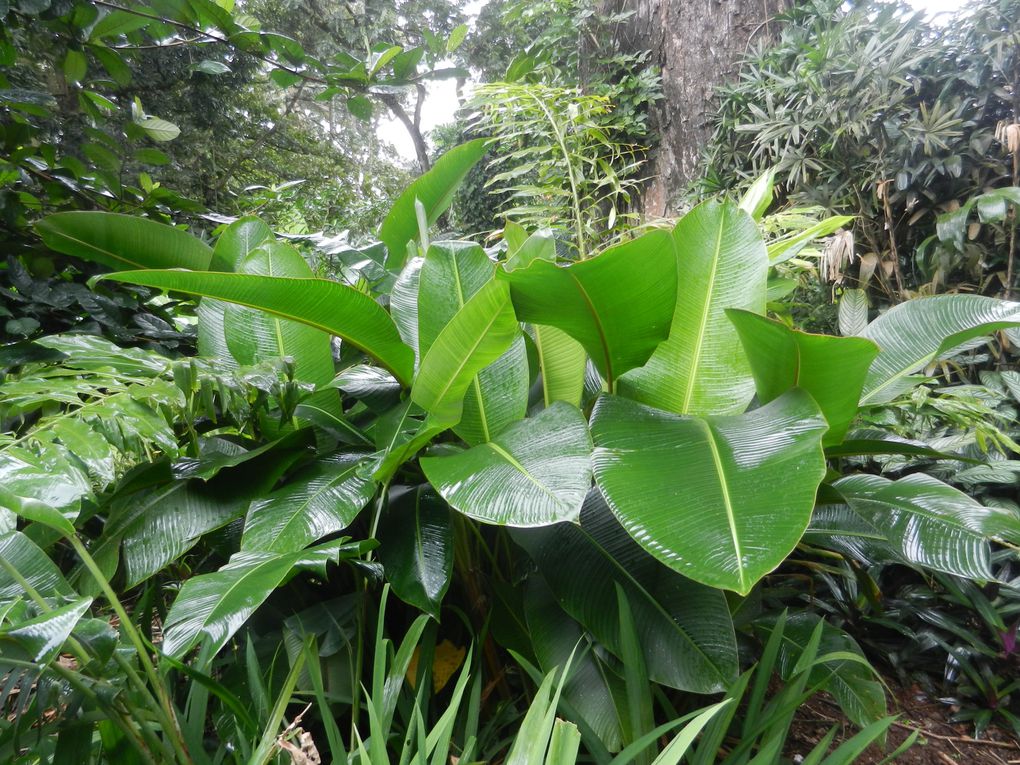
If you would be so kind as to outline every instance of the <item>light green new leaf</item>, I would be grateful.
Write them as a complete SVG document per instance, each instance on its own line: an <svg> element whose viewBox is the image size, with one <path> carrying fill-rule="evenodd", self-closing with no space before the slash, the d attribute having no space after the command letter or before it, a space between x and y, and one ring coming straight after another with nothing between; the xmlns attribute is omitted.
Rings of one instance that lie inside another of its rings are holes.
<svg viewBox="0 0 1020 765"><path fill-rule="evenodd" d="M19 531L9 531L0 536L0 582L0 602L25 596L25 591L19 579L11 575L8 566L12 569L34 589L44 596L56 595L67 596L72 594L72 590L60 571L47 555L32 541Z"/></svg>
<svg viewBox="0 0 1020 765"><path fill-rule="evenodd" d="M773 201L774 197L774 182L777 169L773 167L769 169L755 180L741 199L739 203L740 209L746 212L756 221L760 221Z"/></svg>
<svg viewBox="0 0 1020 765"><path fill-rule="evenodd" d="M419 229L414 203L419 200L425 211L428 225L432 225L452 202L456 190L473 166L479 161L486 151L486 139L476 139L448 151L436 161L432 168L407 187L393 205L380 228L379 237L386 244L388 252L387 265L391 270L400 270L406 258L407 244L418 237Z"/></svg>
<svg viewBox="0 0 1020 765"><path fill-rule="evenodd" d="M184 231L155 221L135 216L102 212L72 211L51 214L37 223L36 228L46 245L52 250L117 269L185 268L202 271L210 266L213 250L200 240Z"/></svg>
<svg viewBox="0 0 1020 765"><path fill-rule="evenodd" d="M92 598L82 598L4 629L0 629L0 645L10 640L27 652L33 662L40 663L47 663L55 658L77 624L92 604ZM0 655L5 653L0 649Z"/></svg>
<svg viewBox="0 0 1020 765"><path fill-rule="evenodd" d="M237 266L257 247L275 238L270 227L258 217L246 216L237 220L224 229L216 241L208 270L232 272L238 270Z"/></svg>
<svg viewBox="0 0 1020 765"><path fill-rule="evenodd" d="M747 214L731 203L705 202L683 217L674 230L679 286L669 339L660 345L645 366L626 375L620 382L620 393L652 406L682 414L731 414L743 411L753 397L754 385L749 364L738 339L736 330L725 314L726 308L738 308L761 314L765 309L768 261L758 228Z"/></svg>
<svg viewBox="0 0 1020 765"><path fill-rule="evenodd" d="M629 605L650 679L668 686L699 693L712 693L725 689L738 675L736 638L725 596L720 590L702 585L662 567L660 563L642 549L617 522L597 489L592 491L581 512L581 524L561 523L546 527L513 531L513 539L527 551L561 607L620 659L623 655L617 591L621 587Z"/></svg>
<svg viewBox="0 0 1020 765"><path fill-rule="evenodd" d="M797 544L809 521L817 488L826 470L821 443L826 424L811 396L795 388L767 405L743 415L699 418L678 416L614 396L602 396L593 412L592 431L596 448L593 455L594 476L618 520L645 549L671 568L699 582L747 594L756 582L779 565Z"/></svg>
<svg viewBox="0 0 1020 765"><path fill-rule="evenodd" d="M767 404L795 386L811 394L830 426L822 445L836 444L841 441L857 412L860 395L868 369L878 352L877 346L870 341L860 338L808 334L750 312L731 309L726 312L735 326L750 362L760 403Z"/></svg>
<svg viewBox="0 0 1020 765"><path fill-rule="evenodd" d="M507 285L497 281L490 281L471 297L441 332L423 357L411 391L411 401L429 412L431 421L449 426L458 424L462 416L464 397L478 373L505 353L520 331L511 302Z"/></svg>
<svg viewBox="0 0 1020 765"><path fill-rule="evenodd" d="M424 485L393 492L379 526L377 536L379 542L378 555L395 594L405 602L414 606L438 620L440 606L450 584L453 567L454 538L449 509L444 502Z"/></svg>
<svg viewBox="0 0 1020 765"><path fill-rule="evenodd" d="M946 352L970 339L991 333L997 330L1020 326L1020 304L977 295L957 294L914 299L895 306L869 324L860 335L878 344L881 351L870 368L861 399L861 404L878 404L887 402L900 393L908 382L904 378L920 370Z"/></svg>
<svg viewBox="0 0 1020 765"><path fill-rule="evenodd" d="M194 272L170 270L144 270L111 274L104 278L215 298L264 311L279 317L300 322L337 336L371 356L388 369L404 384L409 384L413 370L413 352L402 342L392 321L384 309L369 296L351 287L323 279L289 278L214 272Z"/></svg>
<svg viewBox="0 0 1020 765"><path fill-rule="evenodd" d="M658 345L667 337L677 295L676 262L672 237L667 231L654 230L636 239L608 249L592 259L561 266L539 258L526 268L500 272L500 277L509 283L515 308L520 320L558 328L578 341L585 349L611 388L620 375L645 363Z"/></svg>
<svg viewBox="0 0 1020 765"><path fill-rule="evenodd" d="M297 381L324 387L332 380L335 372L330 334L299 322L287 320L258 310L228 303L224 310L223 326L226 343L233 358L243 366L251 366L270 359L289 358L293 360L294 376ZM236 272L272 277L311 278L314 273L298 251L289 245L269 240L256 247L236 263ZM314 393L307 402L337 417L343 416L339 398L333 390Z"/></svg>
<svg viewBox="0 0 1020 765"><path fill-rule="evenodd" d="M430 482L451 506L463 513L486 522L521 527L536 526L576 519L591 483L590 453L591 443L586 421L580 411L568 404L558 402L543 411L512 426L493 441L450 456L421 458L420 464Z"/></svg>
<svg viewBox="0 0 1020 765"><path fill-rule="evenodd" d="M316 548L284 554L268 552L240 552L233 555L227 564L215 572L194 577L186 581L168 613L164 628L163 654L179 659L203 637L207 638L211 654L218 652L251 615L288 576L295 567L322 566L341 557L349 557L360 552L360 545L339 546L332 543Z"/></svg>
<svg viewBox="0 0 1020 765"><path fill-rule="evenodd" d="M360 475L363 464L363 455L337 454L322 458L296 474L286 485L263 498L255 500L249 508L241 541L241 550L286 553L294 552L327 535L342 530L351 524L365 505L370 502L375 492L375 482Z"/></svg>
<svg viewBox="0 0 1020 765"><path fill-rule="evenodd" d="M894 482L879 476L855 475L838 480L834 486L853 509L872 525L907 561L955 575L980 580L994 579L990 566L989 538L1020 542L1020 520L1016 514L1001 508L983 506L963 493L925 474L913 474Z"/></svg>
<svg viewBox="0 0 1020 765"><path fill-rule="evenodd" d="M496 266L478 245L471 243L439 242L431 245L425 257L419 276L417 309L419 354L426 355L438 336L471 297L492 280ZM512 423L524 417L527 407L529 383L529 373L524 339L517 338L507 352L480 372L471 382L465 397L463 417L454 431L469 444L474 445L488 441Z"/></svg>
<svg viewBox="0 0 1020 765"><path fill-rule="evenodd" d="M575 406L581 406L588 357L583 346L563 331L551 326L536 324L531 325L532 336L537 350L542 383L543 399L547 407L556 401L564 401Z"/></svg>
<svg viewBox="0 0 1020 765"><path fill-rule="evenodd" d="M273 239L273 232L259 217L242 217L228 226L216 241L208 270L231 272L260 244ZM224 326L224 315L228 304L222 301L207 298L200 301L197 311L198 321L198 354L214 358L227 369L237 367L236 360L231 356L226 342Z"/></svg>

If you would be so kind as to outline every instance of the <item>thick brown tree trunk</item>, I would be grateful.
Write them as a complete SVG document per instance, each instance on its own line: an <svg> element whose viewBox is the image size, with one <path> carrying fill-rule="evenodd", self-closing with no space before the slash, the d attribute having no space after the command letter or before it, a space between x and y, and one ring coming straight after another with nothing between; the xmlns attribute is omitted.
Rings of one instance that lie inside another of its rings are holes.
<svg viewBox="0 0 1020 765"><path fill-rule="evenodd" d="M661 216L675 212L675 200L699 174L701 153L711 133L711 118L715 108L714 89L736 75L739 61L751 41L773 35L777 25L769 21L789 4L790 0L610 0L617 10L632 9L636 12L627 22L622 41L628 51L652 50L650 63L661 70L664 98L653 107L651 127L659 142L650 159L651 180L644 193L644 211L648 216Z"/></svg>

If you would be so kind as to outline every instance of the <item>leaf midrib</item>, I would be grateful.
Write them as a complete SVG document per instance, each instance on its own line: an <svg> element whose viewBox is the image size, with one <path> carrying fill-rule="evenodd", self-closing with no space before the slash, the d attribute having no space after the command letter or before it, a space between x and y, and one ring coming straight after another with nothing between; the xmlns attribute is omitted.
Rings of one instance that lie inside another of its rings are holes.
<svg viewBox="0 0 1020 765"><path fill-rule="evenodd" d="M692 360L682 404L679 411L682 415L688 413L701 361L709 316L713 301L716 284L716 276L721 255L722 239L725 228L727 216L725 205L721 211L721 218L719 222L715 248L713 252L711 269L708 276L708 287L701 319L694 334L696 338Z"/></svg>
<svg viewBox="0 0 1020 765"><path fill-rule="evenodd" d="M746 570L743 561L743 555L736 524L736 518L729 492L725 471L713 431L707 423L699 419L694 419L698 426L704 430L709 449L718 478L729 529L734 549L739 576L741 590L746 593L748 591Z"/></svg>

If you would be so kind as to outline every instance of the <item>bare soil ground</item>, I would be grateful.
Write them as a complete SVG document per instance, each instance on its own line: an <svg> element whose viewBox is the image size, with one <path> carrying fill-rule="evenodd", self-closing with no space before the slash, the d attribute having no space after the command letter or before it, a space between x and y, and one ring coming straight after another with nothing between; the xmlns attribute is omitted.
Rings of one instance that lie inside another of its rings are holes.
<svg viewBox="0 0 1020 765"><path fill-rule="evenodd" d="M940 702L929 699L917 689L900 689L892 702L891 711L900 715L898 722L890 729L887 747L884 751L872 746L858 762L864 765L877 765L915 730L921 731L918 741L912 748L896 758L895 762L905 765L1020 765L1020 740L1010 732L999 728L990 728L979 741L974 739L971 724L949 722L953 711ZM795 762L808 753L833 725L841 726L836 741L844 740L856 733L835 703L823 696L817 696L803 707L798 719L793 723L787 749Z"/></svg>

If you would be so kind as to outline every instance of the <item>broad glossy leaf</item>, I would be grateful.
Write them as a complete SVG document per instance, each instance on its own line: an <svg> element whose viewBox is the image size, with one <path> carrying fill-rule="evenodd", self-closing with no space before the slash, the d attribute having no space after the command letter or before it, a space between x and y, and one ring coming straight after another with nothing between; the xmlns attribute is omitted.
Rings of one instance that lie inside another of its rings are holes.
<svg viewBox="0 0 1020 765"><path fill-rule="evenodd" d="M563 689L563 697L609 751L618 751L622 744L622 724L610 684L615 680L618 690L622 683L618 678L613 678L587 645L583 628L562 609L554 594L541 576L533 576L528 579L525 600L527 624L533 647L541 670L546 673L566 665L573 655L571 670Z"/></svg>
<svg viewBox="0 0 1020 765"><path fill-rule="evenodd" d="M870 368L861 399L861 404L877 404L887 402L900 393L908 382L903 378L920 370L946 352L970 339L991 333L996 330L1020 326L1020 304L977 295L957 294L913 299L895 306L869 324L861 336L870 339L880 347L880 353Z"/></svg>
<svg viewBox="0 0 1020 765"><path fill-rule="evenodd" d="M75 627L91 605L92 598L82 598L1 630L0 631L0 645L7 641L11 641L27 652L32 661L38 663L47 663L55 658Z"/></svg>
<svg viewBox="0 0 1020 765"><path fill-rule="evenodd" d="M982 580L994 579L989 562L990 551L988 541L991 537L1020 542L1020 519L1016 514L1001 508L983 506L963 493L925 474L914 474L895 481L868 475L847 476L833 485L853 509L878 530L908 562L959 576Z"/></svg>
<svg viewBox="0 0 1020 765"><path fill-rule="evenodd" d="M839 444L857 413L860 395L868 369L878 352L876 344L861 338L815 335L792 329L783 324L749 312L731 309L726 312L737 330L751 365L759 401L764 405L795 387L799 387L812 396L829 424L829 429L823 440L824 445Z"/></svg>
<svg viewBox="0 0 1020 765"><path fill-rule="evenodd" d="M395 326L386 311L369 296L351 287L323 279L287 278L231 273L174 271L136 271L112 274L104 278L215 298L268 312L281 318L295 320L337 336L371 356L392 372L401 383L408 384L413 373L413 352L400 339Z"/></svg>
<svg viewBox="0 0 1020 765"><path fill-rule="evenodd" d="M537 351L542 383L543 397L546 407L557 401L562 401L577 406L581 406L588 356L583 346L563 331L552 326L534 324L530 326Z"/></svg>
<svg viewBox="0 0 1020 765"><path fill-rule="evenodd" d="M0 450L0 507L30 521L38 522L67 534L74 533L73 522L80 512L82 500L92 496L92 484L84 470L75 465L69 453L52 443L39 443L33 450L17 445Z"/></svg>
<svg viewBox="0 0 1020 765"><path fill-rule="evenodd" d="M208 270L234 272L238 264L253 250L262 243L273 239L272 231L263 221L254 217L243 217L227 227L216 241ZM234 368L237 362L231 355L227 346L224 328L224 316L228 303L210 298L199 301L197 312L198 322L198 349L200 355L214 358L226 368Z"/></svg>
<svg viewBox="0 0 1020 765"><path fill-rule="evenodd" d="M56 595L63 596L71 595L73 591L57 567L51 560L36 544L19 531L8 531L0 536L0 558L7 563L37 591L44 596ZM0 602L24 596L25 592L20 582L10 575L4 567L0 567Z"/></svg>
<svg viewBox="0 0 1020 765"><path fill-rule="evenodd" d="M417 310L419 353L423 355L428 352L441 332L472 297L492 279L496 266L478 245L461 242L440 242L432 244L426 254L419 278ZM463 416L454 431L471 445L487 442L510 424L524 417L527 408L529 380L526 351L523 338L517 338L506 353L485 368L472 380L465 396Z"/></svg>
<svg viewBox="0 0 1020 765"><path fill-rule="evenodd" d="M294 376L297 381L323 386L331 381L335 372L330 334L299 322L287 320L265 312L229 303L224 310L223 325L227 346L232 356L243 366L251 366L270 359L292 358L294 366ZM272 277L313 278L313 272L299 252L289 245L273 241L260 244L235 264L237 272ZM313 394L309 399L310 403L338 417L342 415L339 398L334 391L326 390Z"/></svg>
<svg viewBox="0 0 1020 765"><path fill-rule="evenodd" d="M417 238L419 231L414 202L419 201L425 210L428 225L432 225L452 202L456 190L473 166L479 161L486 151L486 139L476 139L448 151L435 162L432 168L411 184L395 202L380 228L379 237L386 244L388 251L387 266L393 270L399 270L403 265L406 255L408 242Z"/></svg>
<svg viewBox="0 0 1020 765"><path fill-rule="evenodd" d="M169 612L164 627L164 641L161 647L164 654L179 659L202 638L207 638L212 653L218 652L250 616L287 577L296 566L323 566L328 562L357 554L362 546L330 544L316 548L284 554L268 552L239 552L232 556L227 564L215 572L194 577L185 582Z"/></svg>
<svg viewBox="0 0 1020 765"><path fill-rule="evenodd" d="M835 659L820 664L812 669L809 676L809 683L824 683L824 688L831 693L849 719L861 728L883 717L887 710L885 693L881 680L861 662ZM785 680L790 678L820 619L815 614L797 613L789 615L783 631L778 661L780 674ZM865 661L864 655L856 641L845 632L826 622L823 627L818 653L819 657L836 654L853 654ZM756 630L768 637L775 627L775 618L767 618L755 624Z"/></svg>
<svg viewBox="0 0 1020 765"><path fill-rule="evenodd" d="M413 349L415 357L415 369L419 366L421 355L419 349L418 293L420 281L420 275L424 262L424 257L415 257L408 261L398 276L390 293L390 309L391 315L401 337L406 344Z"/></svg>
<svg viewBox="0 0 1020 765"><path fill-rule="evenodd" d="M721 591L698 584L665 568L637 545L617 523L597 490L593 490L582 512L580 525L563 523L544 528L513 531L513 538L524 547L555 595L561 607L611 651L620 656L620 624L616 586L622 587L634 619L650 679L672 687L705 694L722 690L735 679L738 671L736 641L725 596Z"/></svg>
<svg viewBox="0 0 1020 765"><path fill-rule="evenodd" d="M377 555L385 570L386 578L399 598L438 619L441 603L450 584L453 566L454 539L449 510L444 501L437 496L425 485L414 487L403 487L391 493L388 506L380 521L377 537L380 544Z"/></svg>
<svg viewBox="0 0 1020 765"><path fill-rule="evenodd" d="M611 387L621 374L645 363L655 349L667 336L676 298L676 262L672 238L668 231L654 230L636 239L608 249L592 259L561 266L546 260L535 260L526 268L502 272L500 277L509 283L514 306L519 320L556 327L580 342Z"/></svg>
<svg viewBox="0 0 1020 765"><path fill-rule="evenodd" d="M247 514L241 545L243 551L294 552L327 535L342 530L351 524L365 505L370 502L375 492L375 483L362 475L364 454L338 454L318 459L315 463L294 475L287 484L268 495L252 502Z"/></svg>
<svg viewBox="0 0 1020 765"><path fill-rule="evenodd" d="M774 198L774 181L776 173L776 168L770 168L755 180L741 199L739 203L740 209L746 212L756 221L760 221L771 204Z"/></svg>
<svg viewBox="0 0 1020 765"><path fill-rule="evenodd" d="M848 557L859 561L867 567L882 563L903 563L907 562L889 542L885 535L858 513L845 504L826 503L816 506L810 524L803 538L804 542L835 550Z"/></svg>
<svg viewBox="0 0 1020 765"><path fill-rule="evenodd" d="M243 514L246 503L241 498L223 497L198 482L174 482L149 495L138 497L137 501L120 505L120 512L111 515L104 533L120 539L122 543L122 557L127 585L131 587L147 579L192 548L204 534L225 525Z"/></svg>
<svg viewBox="0 0 1020 765"><path fill-rule="evenodd" d="M216 241L208 270L233 272L238 270L238 265L257 247L274 239L273 231L265 222L254 216L241 217L225 228Z"/></svg>
<svg viewBox="0 0 1020 765"><path fill-rule="evenodd" d="M114 269L186 268L196 270L208 269L212 256L212 249L199 239L182 230L138 216L102 212L72 211L51 214L35 225L47 247L59 252L102 264Z"/></svg>
<svg viewBox="0 0 1020 765"><path fill-rule="evenodd" d="M839 331L842 336L858 336L864 332L868 325L869 305L866 289L845 289L839 300L838 315Z"/></svg>
<svg viewBox="0 0 1020 765"><path fill-rule="evenodd" d="M744 411L753 396L754 384L749 365L734 327L725 314L726 308L738 308L761 314L765 309L768 258L758 228L747 214L731 203L705 202L686 215L674 229L679 287L669 336L642 368L629 373L620 382L620 393L651 406L683 414L732 414Z"/></svg>
<svg viewBox="0 0 1020 765"><path fill-rule="evenodd" d="M463 513L486 522L521 527L545 525L576 518L591 483L590 453L591 443L585 418L574 406L557 402L538 414L513 425L493 441L450 456L420 458L420 464L430 482L451 506Z"/></svg>
<svg viewBox="0 0 1020 765"><path fill-rule="evenodd" d="M827 426L811 397L796 388L767 405L743 415L699 418L678 416L614 396L603 396L596 405L592 420L594 474L616 517L645 549L671 568L707 585L747 594L758 580L778 566L794 548L808 524L817 488L826 470L820 441Z"/></svg>
<svg viewBox="0 0 1020 765"><path fill-rule="evenodd" d="M520 331L510 300L509 290L503 282L490 281L471 297L440 333L423 357L411 391L411 400L427 411L434 422L451 426L457 424L462 417L464 397L478 373L505 353Z"/></svg>

